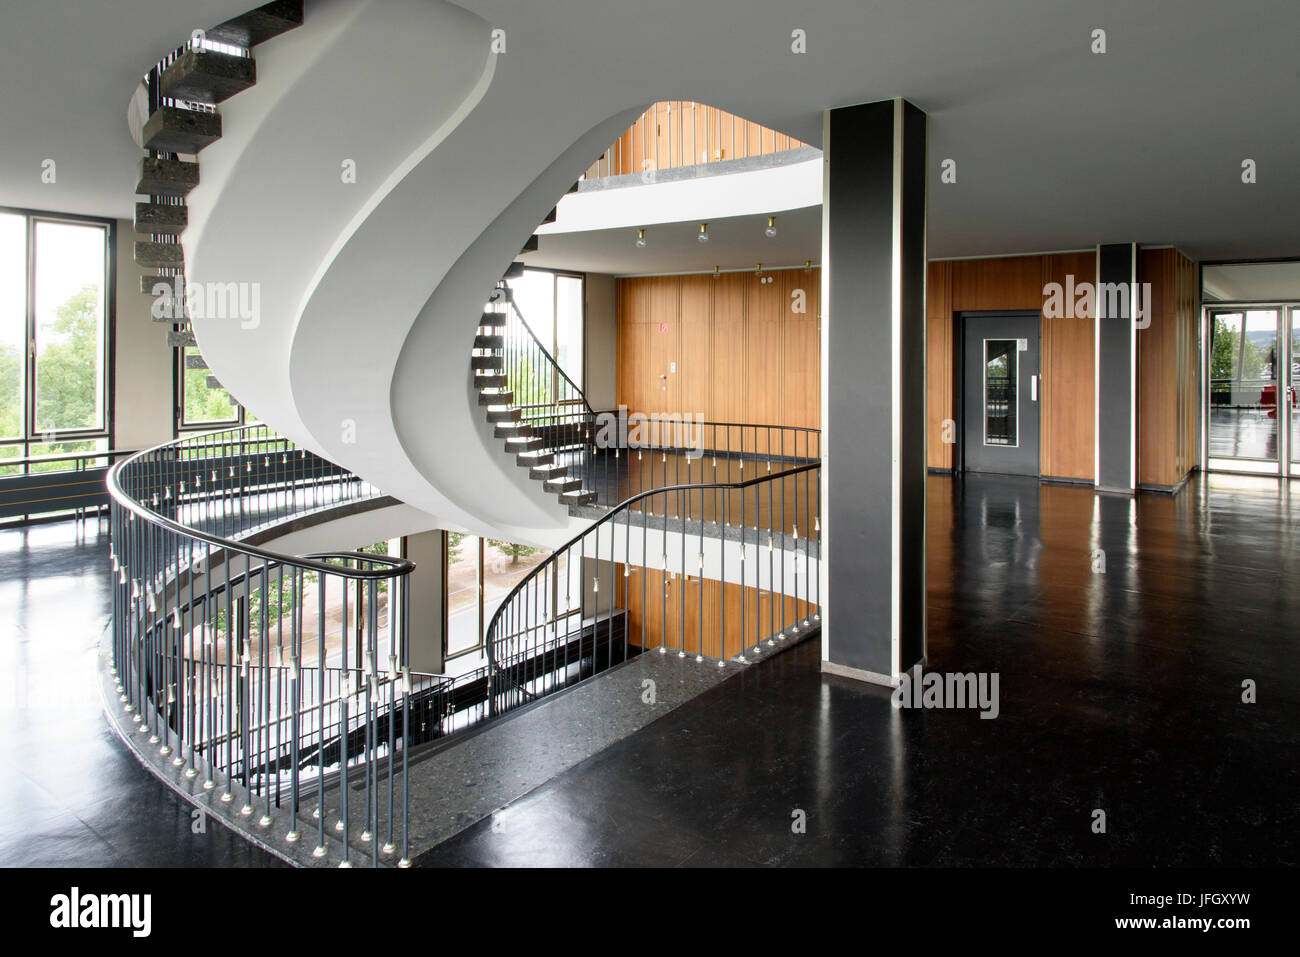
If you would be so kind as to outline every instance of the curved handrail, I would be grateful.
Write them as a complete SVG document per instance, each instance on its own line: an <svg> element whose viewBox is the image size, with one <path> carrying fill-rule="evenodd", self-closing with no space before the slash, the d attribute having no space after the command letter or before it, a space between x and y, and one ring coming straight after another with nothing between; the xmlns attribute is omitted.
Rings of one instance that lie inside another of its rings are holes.
<svg viewBox="0 0 1300 957"><path fill-rule="evenodd" d="M244 796L236 823L261 803L263 828L279 815L288 825L282 841L295 843L305 827L317 831L316 858L329 852L324 828L326 787L338 785L343 862L347 864L352 823L362 807L347 808L352 782L364 793L363 841L376 834L368 856L380 863L379 830L387 829L382 853L407 856L407 751L442 732L443 708L456 680L410 670L410 560L355 551L287 555L240 540L239 535L267 528L284 517L318 514L382 495L349 473L258 424L191 435L135 454L108 472L113 569L112 661L121 699L139 730L189 779L205 773L204 788L224 787L223 803ZM316 792L317 818L302 818L305 794ZM194 513L218 524L219 531L182 521Z"/></svg>
<svg viewBox="0 0 1300 957"><path fill-rule="evenodd" d="M674 484L640 492L626 499L554 550L550 556L516 584L500 603L494 613L485 633L485 649L491 673L505 674L499 663L496 646L502 618L513 607L512 603L542 576L555 574L551 567L561 554L568 554L604 525L613 524L631 513L635 504L655 496L678 494L703 494L708 491L743 492L747 489L780 481L822 468L820 460L737 482L714 482ZM515 690L532 701L540 697L512 679L506 678ZM773 532L769 525L769 536ZM666 529L667 515L664 519Z"/></svg>
<svg viewBox="0 0 1300 957"><path fill-rule="evenodd" d="M409 573L416 566L407 559L392 559L386 556L369 556L376 564L391 565L389 570L357 570L353 573L307 556L286 555L241 542L236 539L228 539L172 520L132 498L122 486L119 477L123 471L154 453L179 447L187 441L234 432L244 432L264 427L253 425L232 429L220 429L157 445L134 454L110 468L106 480L106 486L113 501L133 514L169 531L224 550L237 552L266 561L302 567L307 570L336 574L358 579L385 579Z"/></svg>
<svg viewBox="0 0 1300 957"><path fill-rule="evenodd" d="M611 522L620 511L630 511L633 504L646 498L676 492L697 491L713 489L739 490L822 467L820 462L815 462L737 483L686 483L658 488L639 493L621 502L577 535L554 549L554 554L571 548L589 535L598 526ZM503 599L500 606L489 624L489 633L494 629L505 605L521 591L529 581L538 575L546 563L542 562L522 579Z"/></svg>
<svg viewBox="0 0 1300 957"><path fill-rule="evenodd" d="M551 354L545 345L538 339L513 298L513 295L508 295L505 302L519 320L521 325L535 344L537 349L548 362L553 369L565 380L581 400L586 412L594 417L594 413L583 391L567 374Z"/></svg>

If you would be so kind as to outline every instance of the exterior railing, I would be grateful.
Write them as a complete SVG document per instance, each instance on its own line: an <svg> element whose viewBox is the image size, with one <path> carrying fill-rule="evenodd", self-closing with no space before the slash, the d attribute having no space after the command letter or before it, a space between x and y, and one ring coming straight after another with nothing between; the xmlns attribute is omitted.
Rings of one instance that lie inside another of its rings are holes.
<svg viewBox="0 0 1300 957"><path fill-rule="evenodd" d="M510 592L492 617L485 640L492 680L494 713L500 713L564 688L652 648L704 660L736 658L812 628L820 616L820 462L811 462L742 481L674 485L641 492L621 503L553 553Z"/></svg>
<svg viewBox="0 0 1300 957"><path fill-rule="evenodd" d="M111 469L107 483L112 502L113 667L123 706L147 740L206 789L220 788L222 802L241 801L240 811L268 829L278 820L289 843L314 830L318 858L327 855L326 830L342 841L340 866L349 866L359 845L374 862L407 863L406 753L439 721L451 681L441 676L416 674L409 669L407 581L414 565L402 559L356 552L289 557L249 544L248 536L290 518L381 498L380 491L260 425L189 437L138 453Z"/></svg>

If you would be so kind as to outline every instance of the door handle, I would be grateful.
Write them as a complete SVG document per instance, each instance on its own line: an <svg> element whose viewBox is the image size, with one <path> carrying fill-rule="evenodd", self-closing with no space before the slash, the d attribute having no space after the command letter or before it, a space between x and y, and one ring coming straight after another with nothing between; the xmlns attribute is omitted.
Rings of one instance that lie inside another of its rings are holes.
<svg viewBox="0 0 1300 957"><path fill-rule="evenodd" d="M1039 401L1039 375L1031 375L1031 401Z"/></svg>

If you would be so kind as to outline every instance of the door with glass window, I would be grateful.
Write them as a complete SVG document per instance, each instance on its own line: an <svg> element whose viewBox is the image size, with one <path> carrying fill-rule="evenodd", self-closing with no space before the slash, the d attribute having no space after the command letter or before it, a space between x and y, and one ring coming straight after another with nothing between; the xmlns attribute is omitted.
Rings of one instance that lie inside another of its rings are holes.
<svg viewBox="0 0 1300 957"><path fill-rule="evenodd" d="M963 447L962 456L965 470L1038 476L1040 469L1040 316L1036 313L1008 314L963 314Z"/></svg>
<svg viewBox="0 0 1300 957"><path fill-rule="evenodd" d="M1296 445L1300 435L1295 389L1300 382L1300 306L1274 305L1217 306L1208 310L1206 398L1206 437L1208 465L1211 469L1276 474L1298 474Z"/></svg>

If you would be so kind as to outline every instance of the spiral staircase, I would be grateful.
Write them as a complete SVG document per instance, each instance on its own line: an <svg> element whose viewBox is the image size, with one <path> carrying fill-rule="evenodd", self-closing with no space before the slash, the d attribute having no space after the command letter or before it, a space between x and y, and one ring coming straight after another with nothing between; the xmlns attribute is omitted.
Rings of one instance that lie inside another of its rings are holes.
<svg viewBox="0 0 1300 957"><path fill-rule="evenodd" d="M115 598L111 677L121 732L157 770L254 839L295 862L407 864L420 839L406 825L417 782L408 780L408 752L598 675L651 651L719 669L741 667L817 632L820 612L820 437L816 430L742 423L701 423L698 437L666 437L646 447L618 428L612 441L596 427L602 416L532 333L510 290L535 227L643 105L634 105L585 130L549 123L525 163L492 145L512 142L495 112L520 89L491 48L487 23L457 7L427 0L321 1L308 7L279 0L210 30L151 70L137 226L152 238L137 244L137 262L158 267L143 292L165 282L183 307L185 284L259 283L263 313L254 324L180 313L169 338L176 347L198 344L214 378L268 424L168 443L122 462L111 474ZM419 510L420 523L552 548L500 605L487 628L482 666L454 675L417 674L410 663L409 563L332 550L306 555L273 551L276 527L320 523L397 503ZM386 89L383 72L365 67L408 55L428 56L432 36L460 79L434 92ZM349 124L327 123L304 145L298 127L322 103L350 106ZM365 107L382 96L396 99L409 127L395 132ZM357 634L330 645L334 595ZM345 49L354 68L339 86L336 60ZM315 832L310 857L294 856L301 839ZM324 151L332 161L308 167L304 156ZM203 151L204 182L190 159ZM248 229L251 216L277 229ZM206 48L216 38L236 52Z"/></svg>

